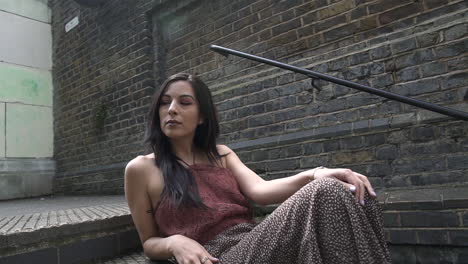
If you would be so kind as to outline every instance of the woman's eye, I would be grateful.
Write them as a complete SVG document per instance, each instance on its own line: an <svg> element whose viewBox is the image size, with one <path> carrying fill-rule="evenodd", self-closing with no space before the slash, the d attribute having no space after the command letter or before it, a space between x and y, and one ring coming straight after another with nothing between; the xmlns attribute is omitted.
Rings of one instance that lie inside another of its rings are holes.
<svg viewBox="0 0 468 264"><path fill-rule="evenodd" d="M193 103L189 100L182 100L181 103L183 105L190 105Z"/></svg>
<svg viewBox="0 0 468 264"><path fill-rule="evenodd" d="M170 104L170 101L168 100L162 100L161 103L161 105L166 105Z"/></svg>

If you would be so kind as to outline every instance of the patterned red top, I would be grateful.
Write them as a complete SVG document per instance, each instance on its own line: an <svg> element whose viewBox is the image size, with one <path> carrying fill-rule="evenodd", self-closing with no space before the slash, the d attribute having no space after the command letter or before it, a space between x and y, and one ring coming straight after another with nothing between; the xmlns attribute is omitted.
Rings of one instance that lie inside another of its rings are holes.
<svg viewBox="0 0 468 264"><path fill-rule="evenodd" d="M212 165L200 165L196 164L189 167L198 187L199 193L203 201L209 208L205 210L197 208L182 208L176 209L168 199L162 199L156 206L154 215L159 231L162 236L169 236L177 234L186 236L197 241L202 245L215 237L215 236L228 228L241 223L253 223L252 213L248 201L240 191L238 184L232 173L229 169L211 166Z"/></svg>

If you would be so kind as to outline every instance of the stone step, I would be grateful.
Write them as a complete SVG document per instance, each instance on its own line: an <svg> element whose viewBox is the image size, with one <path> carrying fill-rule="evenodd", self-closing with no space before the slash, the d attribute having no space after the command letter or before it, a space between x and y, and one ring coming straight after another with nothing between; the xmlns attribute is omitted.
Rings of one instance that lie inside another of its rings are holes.
<svg viewBox="0 0 468 264"><path fill-rule="evenodd" d="M464 186L446 186L412 190L395 190L383 193L379 198L382 205L386 239L389 244L391 256L393 263L461 263L468 264L468 188Z"/></svg>
<svg viewBox="0 0 468 264"><path fill-rule="evenodd" d="M152 262L143 256L139 239L124 197L120 196L76 197L47 198L43 201L30 199L0 202L0 264L17 263L36 263L38 258L43 263L140 263L168 264L168 262ZM457 261L466 257L468 249L468 187L453 187L412 190L394 190L381 193L378 198L384 210L384 218L386 237L392 249L392 258L398 261L410 254L412 259L423 259L425 254L418 256L415 252L426 252L428 248L432 248L432 253L437 252L440 259L458 260L453 263L464 263ZM276 206L260 207L255 210L259 215L268 215ZM411 255L407 248L414 248Z"/></svg>
<svg viewBox="0 0 468 264"><path fill-rule="evenodd" d="M144 255L142 251L138 251L134 252L131 252L125 255L118 256L101 262L91 262L87 264L94 264L98 263L107 264L167 264L165 263L170 264L170 262L155 262L150 260L145 256Z"/></svg>
<svg viewBox="0 0 468 264"><path fill-rule="evenodd" d="M401 211L402 210L442 210L447 209L468 208L468 186L463 185L461 186L434 186L426 188L412 189L405 189L384 191L378 198L382 205L384 210L388 211L395 210Z"/></svg>
<svg viewBox="0 0 468 264"><path fill-rule="evenodd" d="M17 201L20 205L15 208L13 205L16 201L0 202L0 208L1 213L0 218L0 263L37 263L37 259L41 259L41 263L79 263L113 257L141 247L138 235L133 224L128 207L122 195L117 203L113 198L110 204L108 197L95 197L92 205L82 206L71 197L63 198L62 202L54 205L52 200L50 205L46 205L39 211L28 205L22 200ZM67 205L72 205L76 208L65 209ZM15 214L21 211L25 214Z"/></svg>
<svg viewBox="0 0 468 264"><path fill-rule="evenodd" d="M141 250L140 251L130 252L128 254L117 256L116 257L101 261L95 262L97 261L86 263L89 264L99 264L97 263L104 264L173 264L172 262L166 261L159 261L149 260L144 254Z"/></svg>

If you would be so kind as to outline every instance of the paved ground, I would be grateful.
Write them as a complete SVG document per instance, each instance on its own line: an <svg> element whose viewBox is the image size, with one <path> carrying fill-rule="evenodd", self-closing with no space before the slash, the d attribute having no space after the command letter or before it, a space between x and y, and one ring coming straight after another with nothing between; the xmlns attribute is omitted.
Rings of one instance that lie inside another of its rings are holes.
<svg viewBox="0 0 468 264"><path fill-rule="evenodd" d="M0 263L38 263L36 259L41 258L41 263L71 263L72 259L84 264L88 260L126 253L130 249L139 248L140 244L138 235L134 229L127 203L123 195L113 195L111 196L48 196L35 198L0 201ZM131 254L117 258L115 262L111 261L108 263L140 263L145 260L142 254ZM22 248L28 248L27 253Z"/></svg>
<svg viewBox="0 0 468 264"><path fill-rule="evenodd" d="M149 264L152 262L146 258L143 254L143 252L139 251L141 252L134 252L124 256L120 256L103 262L94 262L93 264L101 263L108 264Z"/></svg>
<svg viewBox="0 0 468 264"><path fill-rule="evenodd" d="M136 252L132 252L125 255L116 257L109 260L89 263L87 264L140 264L172 264L172 262L166 261L153 261L144 256L144 254L141 250Z"/></svg>
<svg viewBox="0 0 468 264"><path fill-rule="evenodd" d="M107 196L47 196L23 199L0 201L0 218L7 216L20 215L39 213L85 207L107 204L121 204L126 202L124 195L109 195Z"/></svg>

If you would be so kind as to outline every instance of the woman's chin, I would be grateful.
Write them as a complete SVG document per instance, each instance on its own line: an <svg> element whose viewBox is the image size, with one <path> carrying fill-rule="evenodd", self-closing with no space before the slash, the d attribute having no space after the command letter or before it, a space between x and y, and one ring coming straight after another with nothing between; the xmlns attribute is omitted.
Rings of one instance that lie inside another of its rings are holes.
<svg viewBox="0 0 468 264"><path fill-rule="evenodd" d="M185 133L181 133L178 131L166 131L165 134L168 138L172 140L176 140L184 138L189 137L189 135Z"/></svg>

